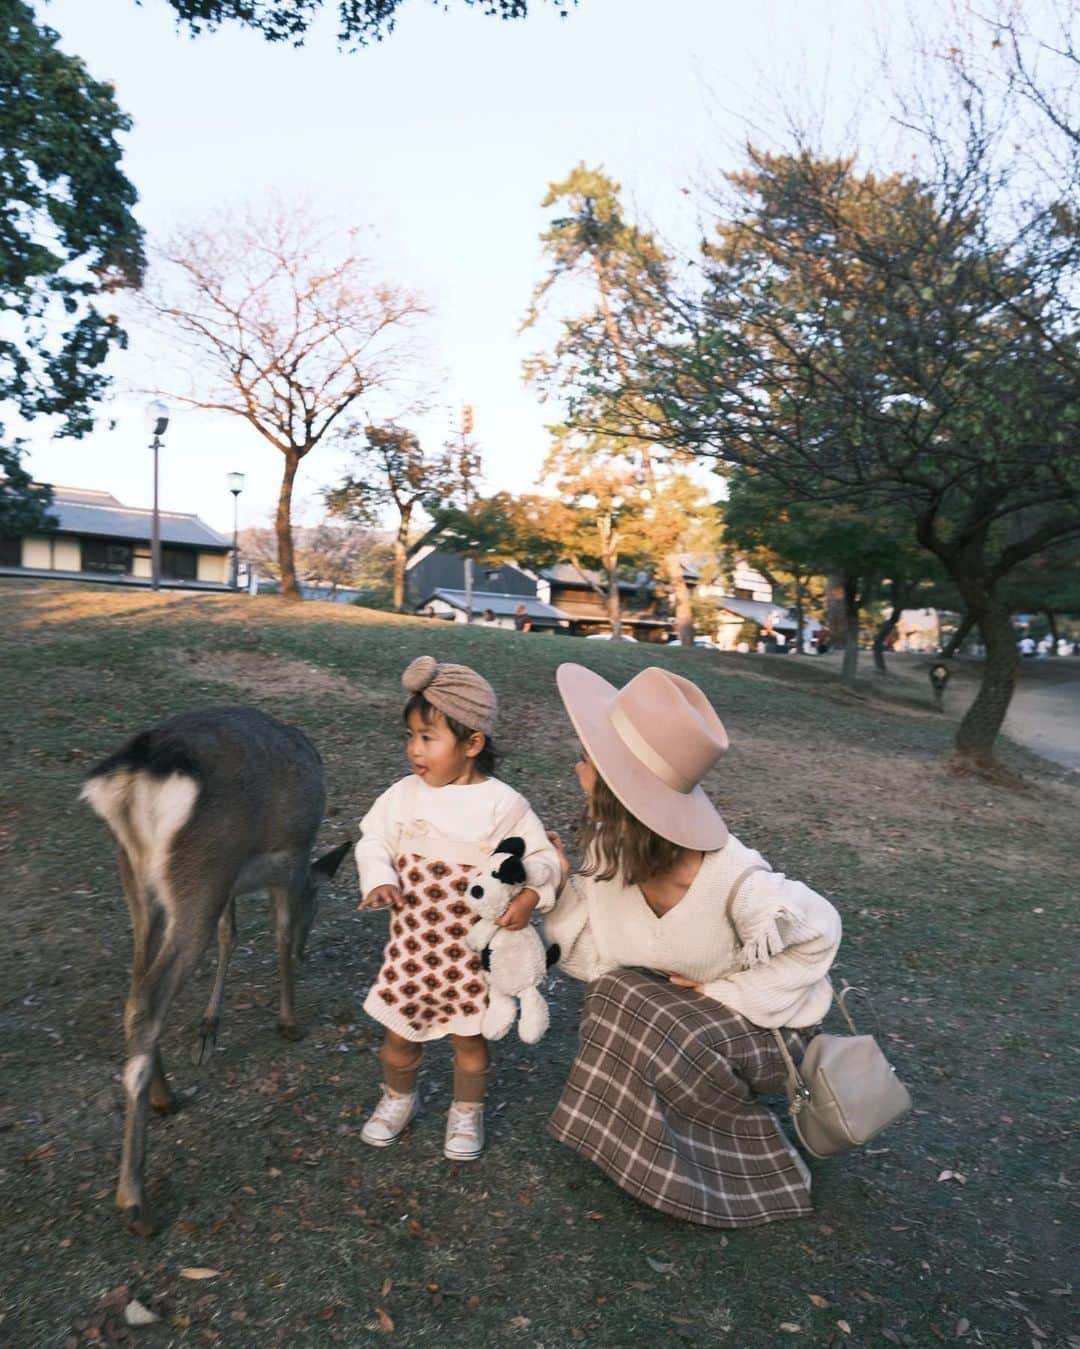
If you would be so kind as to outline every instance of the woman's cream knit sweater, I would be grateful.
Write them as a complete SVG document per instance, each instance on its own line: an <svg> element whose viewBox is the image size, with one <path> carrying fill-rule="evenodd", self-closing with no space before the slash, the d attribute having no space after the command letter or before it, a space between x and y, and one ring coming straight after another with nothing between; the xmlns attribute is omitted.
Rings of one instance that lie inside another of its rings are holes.
<svg viewBox="0 0 1080 1349"><path fill-rule="evenodd" d="M696 877L682 899L660 918L651 911L639 887L573 875L544 923L546 938L561 947L560 966L571 976L589 981L617 968L640 967L683 976L703 984L703 992L762 1027L806 1027L822 1020L833 996L827 975L842 936L840 917L828 901L808 887L770 870L747 870L766 865L759 854L731 836L723 848L706 854ZM731 890L742 877L733 901L729 902Z"/></svg>

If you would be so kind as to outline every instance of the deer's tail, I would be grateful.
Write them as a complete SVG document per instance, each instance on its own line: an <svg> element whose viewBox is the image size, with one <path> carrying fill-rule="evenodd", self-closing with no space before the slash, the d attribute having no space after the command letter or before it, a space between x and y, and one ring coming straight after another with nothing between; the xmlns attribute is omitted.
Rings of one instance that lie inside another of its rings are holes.
<svg viewBox="0 0 1080 1349"><path fill-rule="evenodd" d="M200 776L196 762L183 745L153 731L140 734L89 772L80 795L105 822L125 850L142 887L161 882L174 838L190 819L200 792Z"/></svg>

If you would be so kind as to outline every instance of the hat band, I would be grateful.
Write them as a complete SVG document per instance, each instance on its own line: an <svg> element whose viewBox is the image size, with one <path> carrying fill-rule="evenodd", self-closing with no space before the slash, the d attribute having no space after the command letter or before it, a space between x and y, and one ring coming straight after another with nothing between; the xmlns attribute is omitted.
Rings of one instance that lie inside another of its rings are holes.
<svg viewBox="0 0 1080 1349"><path fill-rule="evenodd" d="M645 739L636 728L621 706L613 702L609 712L610 722L622 741L639 762L670 788L683 794L688 794L696 784L677 772Z"/></svg>

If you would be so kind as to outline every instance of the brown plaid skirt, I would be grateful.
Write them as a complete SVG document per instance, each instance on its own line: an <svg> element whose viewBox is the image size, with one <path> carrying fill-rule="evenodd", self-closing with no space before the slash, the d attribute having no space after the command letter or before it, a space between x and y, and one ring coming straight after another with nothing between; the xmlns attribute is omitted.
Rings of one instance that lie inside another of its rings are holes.
<svg viewBox="0 0 1080 1349"><path fill-rule="evenodd" d="M587 992L580 1034L580 1049L548 1130L597 1165L628 1193L659 1210L685 1220L713 1227L754 1226L811 1213L808 1171L771 1111L755 1099L755 1093L782 1090L785 1070L772 1034L713 1000L642 970L619 970L592 982ZM796 1063L816 1028L782 1032Z"/></svg>

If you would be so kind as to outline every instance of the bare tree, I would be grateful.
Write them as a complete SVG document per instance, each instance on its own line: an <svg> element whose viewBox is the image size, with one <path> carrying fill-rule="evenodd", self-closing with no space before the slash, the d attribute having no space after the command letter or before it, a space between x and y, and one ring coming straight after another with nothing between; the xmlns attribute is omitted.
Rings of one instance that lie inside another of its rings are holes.
<svg viewBox="0 0 1080 1349"><path fill-rule="evenodd" d="M340 587L356 586L360 583L370 556L380 545L375 535L369 530L354 525L325 519L317 525L300 533L297 550L299 569L305 583L329 585L333 594Z"/></svg>
<svg viewBox="0 0 1080 1349"><path fill-rule="evenodd" d="M194 360L194 384L188 391L162 390L188 406L240 416L285 458L276 518L278 553L283 595L298 597L291 520L293 484L301 461L318 446L335 436L345 414L363 397L379 393L402 401L405 380L416 357L416 323L429 311L417 296L403 287L376 279L368 262L357 253L355 229L342 241L336 230L306 207L274 202L259 212L223 213L177 234L160 255L156 285L146 301Z"/></svg>
<svg viewBox="0 0 1080 1349"><path fill-rule="evenodd" d="M398 613L404 609L407 561L438 532L439 513L467 510L474 490L472 481L479 471L479 458L473 443L462 437L460 444L447 443L433 453L426 452L415 433L395 424L350 427L349 439L353 447L353 467L340 484L323 492L330 514L360 524L373 524L385 508L395 511L393 550L393 606ZM416 514L423 509L436 518L434 526L415 536L413 527Z"/></svg>

